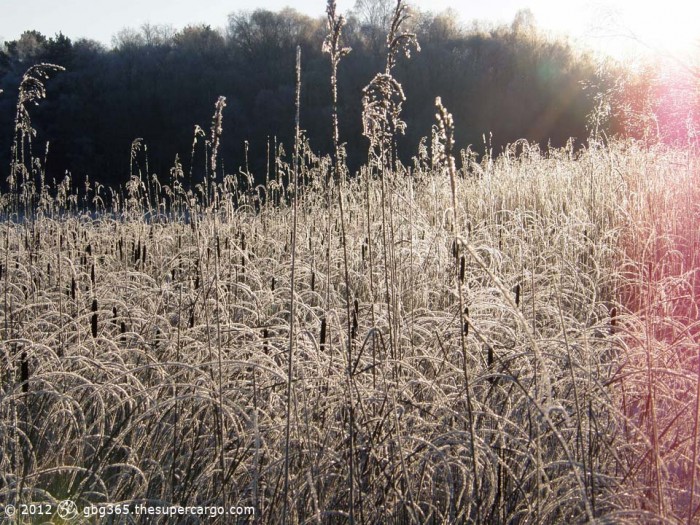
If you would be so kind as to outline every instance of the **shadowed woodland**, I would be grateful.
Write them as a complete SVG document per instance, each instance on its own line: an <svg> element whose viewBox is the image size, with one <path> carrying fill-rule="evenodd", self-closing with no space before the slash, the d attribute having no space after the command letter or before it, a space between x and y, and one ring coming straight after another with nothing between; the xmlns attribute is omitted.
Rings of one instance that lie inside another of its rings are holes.
<svg viewBox="0 0 700 525"><path fill-rule="evenodd" d="M219 95L227 96L227 128L219 151L226 174L247 168L262 182L276 140L290 149L293 137L294 83L294 50L299 44L303 57L301 123L315 153L330 153L331 94L327 82L331 69L319 46L325 34L325 22L288 9L278 12L260 10L230 15L223 31L206 26L191 26L178 31L155 25L123 30L114 37L110 49L90 39L72 40L61 34L47 36L31 30L0 47L0 87L5 93L0 99L0 165L9 165L18 86L27 67L41 61L66 67L47 84L48 98L33 111L32 122L38 134L37 146L49 143L47 178L61 180L68 170L77 181L89 177L111 186L126 182L129 176L128 155L133 139L142 138L146 147L150 173L167 174L178 153L186 164L193 160L195 179L202 180L205 151L196 150L190 159L195 124L208 128L213 103ZM626 77L618 66L601 67L587 54L574 50L567 42L546 37L539 30L529 11L520 11L510 25L487 27L483 25L460 26L454 13L417 13L408 21L422 48L407 62L397 64L393 75L401 82L408 102L402 107L406 134L397 141L398 157L406 164L416 153L421 137L430 136L434 117L431 101L440 95L459 124L455 135L457 149L469 146L480 155L490 148L498 154L504 145L523 139L542 145L563 146L571 136L581 143L588 137L591 123L586 118L601 106L595 94L608 93L618 109L606 115L606 132L642 136L639 126L631 125L635 115L649 109L655 96L651 76ZM392 2L358 2L344 29L345 44L353 50L340 66L338 77L340 135L346 138L347 160L351 173L367 160L367 142L362 136L361 106L362 90L384 63L386 26Z"/></svg>

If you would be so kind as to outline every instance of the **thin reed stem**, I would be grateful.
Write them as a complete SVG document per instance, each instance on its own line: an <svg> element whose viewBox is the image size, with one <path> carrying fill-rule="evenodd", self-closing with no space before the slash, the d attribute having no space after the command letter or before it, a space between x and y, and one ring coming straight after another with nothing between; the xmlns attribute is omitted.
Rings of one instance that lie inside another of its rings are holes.
<svg viewBox="0 0 700 525"><path fill-rule="evenodd" d="M297 45L296 56L296 63L295 132L295 141L293 163L293 171L292 216L291 245L290 305L289 333L287 367L286 410L284 463L284 481L282 522L287 524L287 518L289 495L289 482L290 442L292 403L293 361L293 356L295 337L295 320L296 312L295 289L295 281L297 238L297 222L298 206L297 202L298 188L298 175L300 159L300 103L301 81L301 48Z"/></svg>

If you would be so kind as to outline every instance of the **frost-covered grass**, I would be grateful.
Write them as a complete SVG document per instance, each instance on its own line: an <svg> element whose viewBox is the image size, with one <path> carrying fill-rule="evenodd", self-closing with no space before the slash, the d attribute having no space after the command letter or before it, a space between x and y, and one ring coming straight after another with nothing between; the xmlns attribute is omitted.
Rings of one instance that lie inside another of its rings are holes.
<svg viewBox="0 0 700 525"><path fill-rule="evenodd" d="M80 508L90 503L254 506L259 523L279 523L284 508L285 462L288 466L288 523L345 523L351 507L355 521L363 523L517 523L694 521L687 509L700 503L697 475L698 327L697 317L698 192L697 158L687 152L615 143L574 154L570 148L542 153L521 144L498 158L468 163L455 177L456 225L453 221L450 176L443 167L385 170L383 179L366 171L347 182L326 184L328 164L315 158L303 164L300 175L307 183L298 194L294 299L290 295L293 191L283 183L292 168L279 163L281 186L273 175L265 203L253 203L255 194L228 180L200 198L136 179L115 214L93 217L58 211L72 202L62 193L45 201L36 217L4 222L0 228L2 371L0 398L0 503L74 499ZM156 216L159 205L188 214ZM340 227L338 193L344 205L344 237ZM13 196L4 195L5 210L12 210ZM291 339L292 377L288 377Z"/></svg>

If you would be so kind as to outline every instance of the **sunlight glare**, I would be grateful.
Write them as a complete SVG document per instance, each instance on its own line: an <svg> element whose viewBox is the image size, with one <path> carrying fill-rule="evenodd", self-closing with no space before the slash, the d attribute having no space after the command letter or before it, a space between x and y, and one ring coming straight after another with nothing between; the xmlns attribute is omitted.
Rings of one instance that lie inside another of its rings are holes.
<svg viewBox="0 0 700 525"><path fill-rule="evenodd" d="M619 58L653 54L668 55L685 58L697 54L700 49L700 2L687 2L683 0L667 0L663 2L642 2L634 0L598 0L584 2L574 7L570 4L552 0L543 0L534 11L541 26L556 33L569 35L574 40Z"/></svg>

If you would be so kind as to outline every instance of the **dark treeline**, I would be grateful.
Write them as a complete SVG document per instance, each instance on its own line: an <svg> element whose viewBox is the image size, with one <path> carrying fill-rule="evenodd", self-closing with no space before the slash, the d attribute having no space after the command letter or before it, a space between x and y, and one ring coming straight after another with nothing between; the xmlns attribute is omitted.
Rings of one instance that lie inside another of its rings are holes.
<svg viewBox="0 0 700 525"><path fill-rule="evenodd" d="M247 162L258 178L265 177L267 144L284 143L291 150L294 120L294 66L296 45L302 48L302 77L301 122L314 150L325 155L332 150L330 64L320 48L327 31L325 18L313 19L288 8L278 13L263 10L231 14L224 32L205 26L193 26L177 31L149 24L137 30L124 30L114 38L111 50L90 39L73 41L61 34L51 37L29 30L18 40L5 43L0 62L0 166L9 166L18 88L24 71L33 64L47 61L67 68L48 80L48 98L32 111L32 122L38 133L35 149L51 143L46 170L49 181L70 171L78 181L87 176L108 185L123 182L129 176L131 142L139 137L147 147L148 173L167 174L178 154L188 172L196 123L208 134L217 96L227 97L221 153L226 173L234 173ZM521 12L509 26L462 29L451 14L418 14L412 19L422 51L399 63L394 75L403 85L407 99L403 114L408 130L398 141L399 157L406 163L416 154L421 137L430 135L435 119L434 99L439 95L455 116L457 147L483 152L490 131L493 151L520 138L560 147L572 136L582 143L588 135L587 118L597 102L583 86L599 83L595 62L563 42L546 39L538 30L528 12ZM343 37L352 51L339 68L341 140L347 143L348 162L352 170L366 160L368 143L362 135L362 89L385 64L385 18L359 8L349 19ZM194 153L194 164L203 170L205 154L201 140Z"/></svg>

